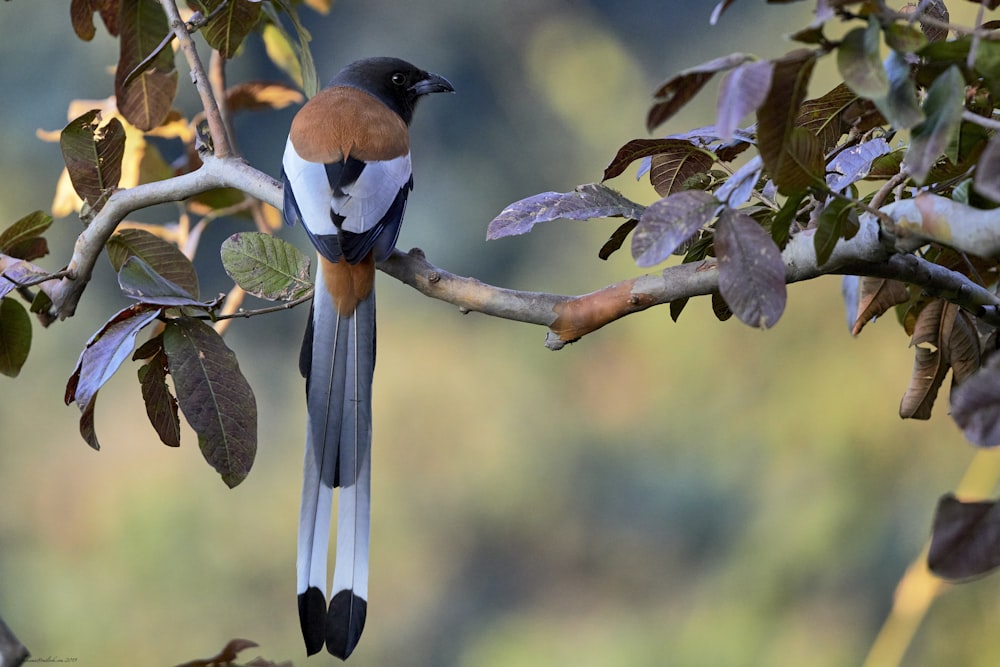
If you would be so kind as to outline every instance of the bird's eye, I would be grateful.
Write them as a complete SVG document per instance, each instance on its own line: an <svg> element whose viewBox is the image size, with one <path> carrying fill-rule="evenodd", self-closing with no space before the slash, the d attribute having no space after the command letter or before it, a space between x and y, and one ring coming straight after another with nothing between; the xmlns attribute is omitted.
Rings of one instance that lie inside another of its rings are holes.
<svg viewBox="0 0 1000 667"><path fill-rule="evenodd" d="M406 82L406 77L403 73L397 72L392 75L391 80L393 84L397 86L403 86Z"/></svg>

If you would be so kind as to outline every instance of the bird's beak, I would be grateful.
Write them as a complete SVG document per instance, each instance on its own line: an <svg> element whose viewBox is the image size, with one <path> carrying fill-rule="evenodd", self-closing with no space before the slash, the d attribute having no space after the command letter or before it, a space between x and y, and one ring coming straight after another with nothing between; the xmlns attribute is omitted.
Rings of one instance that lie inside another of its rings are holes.
<svg viewBox="0 0 1000 667"><path fill-rule="evenodd" d="M414 93L418 96L434 93L447 92L454 92L455 90L451 83L443 77L432 73L428 73L425 78L415 83L410 89Z"/></svg>

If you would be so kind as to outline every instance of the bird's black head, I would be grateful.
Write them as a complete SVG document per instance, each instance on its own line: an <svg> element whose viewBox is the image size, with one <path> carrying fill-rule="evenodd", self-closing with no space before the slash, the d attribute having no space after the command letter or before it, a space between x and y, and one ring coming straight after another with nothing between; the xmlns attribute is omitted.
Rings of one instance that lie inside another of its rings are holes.
<svg viewBox="0 0 1000 667"><path fill-rule="evenodd" d="M358 88L372 94L400 115L406 123L410 123L417 100L427 94L441 92L454 92L453 86L443 77L420 69L408 62L397 58L377 57L358 60L348 65L330 81L330 85L347 86Z"/></svg>

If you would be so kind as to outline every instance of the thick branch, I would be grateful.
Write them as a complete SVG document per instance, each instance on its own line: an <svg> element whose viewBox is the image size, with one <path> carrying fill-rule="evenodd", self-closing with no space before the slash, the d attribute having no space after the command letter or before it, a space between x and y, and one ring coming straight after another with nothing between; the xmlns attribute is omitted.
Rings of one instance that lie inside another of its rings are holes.
<svg viewBox="0 0 1000 667"><path fill-rule="evenodd" d="M26 648L14 634L0 617L0 665L13 667L17 667L22 664L29 656L29 652Z"/></svg>

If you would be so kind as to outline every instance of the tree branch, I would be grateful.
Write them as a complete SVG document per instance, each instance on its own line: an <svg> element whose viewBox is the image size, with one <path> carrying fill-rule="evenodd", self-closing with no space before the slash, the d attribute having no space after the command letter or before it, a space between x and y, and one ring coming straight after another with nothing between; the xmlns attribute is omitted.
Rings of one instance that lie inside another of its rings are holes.
<svg viewBox="0 0 1000 667"><path fill-rule="evenodd" d="M4 666L17 667L22 664L30 655L27 649L14 634L0 617L0 665Z"/></svg>

